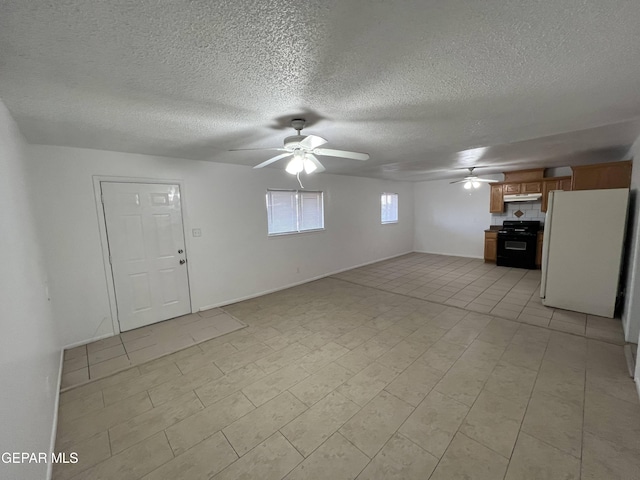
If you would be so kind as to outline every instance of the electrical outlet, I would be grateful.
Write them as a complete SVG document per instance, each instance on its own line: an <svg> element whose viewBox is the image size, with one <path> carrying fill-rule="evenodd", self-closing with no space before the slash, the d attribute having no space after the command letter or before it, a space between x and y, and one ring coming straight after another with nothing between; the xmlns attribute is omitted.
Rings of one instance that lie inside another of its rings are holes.
<svg viewBox="0 0 640 480"><path fill-rule="evenodd" d="M202 233L200 228L195 228L193 229L192 230L192 236L195 237L201 237Z"/></svg>
<svg viewBox="0 0 640 480"><path fill-rule="evenodd" d="M296 269L296 273L299 274L300 272L300 267L297 267Z"/></svg>

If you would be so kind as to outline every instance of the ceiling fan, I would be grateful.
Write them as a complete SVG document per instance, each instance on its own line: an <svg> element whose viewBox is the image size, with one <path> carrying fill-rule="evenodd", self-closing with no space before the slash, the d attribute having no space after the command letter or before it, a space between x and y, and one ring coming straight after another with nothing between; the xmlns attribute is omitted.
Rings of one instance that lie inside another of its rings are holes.
<svg viewBox="0 0 640 480"><path fill-rule="evenodd" d="M293 119L290 126L297 131L296 135L291 136L284 138L284 147L247 149L234 149L230 151L246 151L250 150L259 151L276 151L287 152L275 156L253 167L256 169L261 168L288 157L292 157L286 167L286 171L293 175L297 175L304 170L308 174L315 172L323 172L325 169L316 156L327 156L351 159L364 161L369 159L369 155L364 153L324 148L318 148L327 143L324 138L314 135L301 135L301 131L304 127L305 123L305 119Z"/></svg>
<svg viewBox="0 0 640 480"><path fill-rule="evenodd" d="M481 183L493 183L497 181L495 180L487 179L478 177L478 176L473 174L473 170L477 167L468 167L469 175L464 178L460 180L450 182L450 184L455 184L464 183L464 188L467 189L472 189L470 188L476 189L480 187Z"/></svg>

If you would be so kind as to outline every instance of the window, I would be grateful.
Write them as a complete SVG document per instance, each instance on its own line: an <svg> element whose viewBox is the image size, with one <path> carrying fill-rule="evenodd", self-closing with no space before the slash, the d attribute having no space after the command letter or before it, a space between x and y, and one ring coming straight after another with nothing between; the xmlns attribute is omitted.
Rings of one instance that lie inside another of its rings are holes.
<svg viewBox="0 0 640 480"><path fill-rule="evenodd" d="M290 190L268 190L266 196L268 219L268 235L277 235L310 231L324 229L323 192Z"/></svg>
<svg viewBox="0 0 640 480"><path fill-rule="evenodd" d="M381 223L383 224L398 223L398 194L392 193L381 193Z"/></svg>

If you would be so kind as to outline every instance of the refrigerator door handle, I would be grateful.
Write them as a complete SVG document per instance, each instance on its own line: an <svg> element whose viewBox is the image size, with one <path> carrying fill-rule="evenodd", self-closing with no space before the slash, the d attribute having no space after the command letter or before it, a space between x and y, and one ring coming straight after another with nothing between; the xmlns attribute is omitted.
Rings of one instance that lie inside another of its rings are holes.
<svg viewBox="0 0 640 480"><path fill-rule="evenodd" d="M550 243L550 238L553 226L553 207L555 190L548 193L547 211L544 228L543 239L541 263L541 279L540 296L543 300L546 295L546 289Z"/></svg>

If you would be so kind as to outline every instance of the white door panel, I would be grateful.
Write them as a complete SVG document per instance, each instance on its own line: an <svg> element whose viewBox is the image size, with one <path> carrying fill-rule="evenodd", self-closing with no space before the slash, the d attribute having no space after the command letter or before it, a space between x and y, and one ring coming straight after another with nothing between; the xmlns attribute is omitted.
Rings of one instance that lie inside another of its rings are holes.
<svg viewBox="0 0 640 480"><path fill-rule="evenodd" d="M191 312L186 264L180 262L186 260L179 185L101 182L105 216L120 328L125 331L185 314Z"/></svg>
<svg viewBox="0 0 640 480"><path fill-rule="evenodd" d="M175 268L170 269L166 269L159 271L160 296L162 306L167 306L179 302L178 289L176 282L177 273Z"/></svg>
<svg viewBox="0 0 640 480"><path fill-rule="evenodd" d="M129 285L124 285L131 289L131 298L133 302L132 309L133 312L138 313L144 311L150 310L152 305L149 277L148 273L136 273L128 275Z"/></svg>

